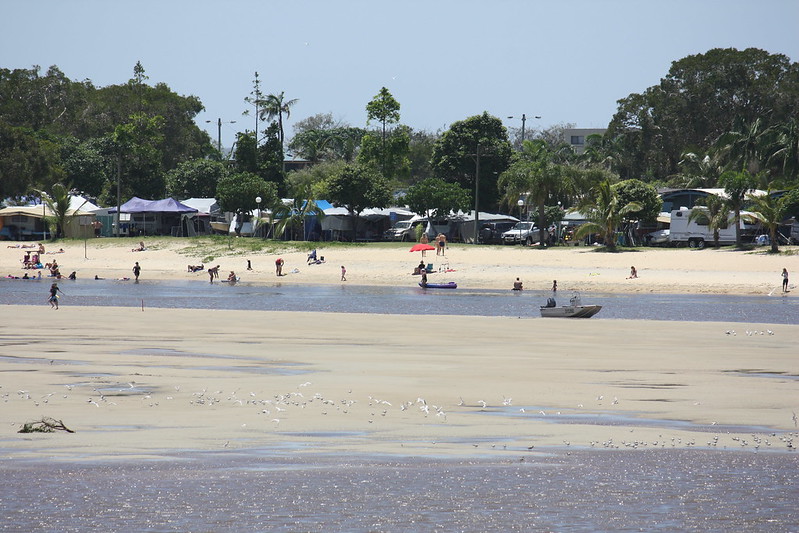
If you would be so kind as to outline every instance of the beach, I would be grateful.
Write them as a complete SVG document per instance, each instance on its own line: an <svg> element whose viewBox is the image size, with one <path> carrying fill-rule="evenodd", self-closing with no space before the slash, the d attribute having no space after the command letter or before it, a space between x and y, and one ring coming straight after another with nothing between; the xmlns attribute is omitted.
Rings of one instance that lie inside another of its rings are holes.
<svg viewBox="0 0 799 533"><path fill-rule="evenodd" d="M627 321L567 321L494 317L420 316L252 311L70 307L66 298L58 311L48 308L43 294L41 307L6 306L2 327L0 390L5 404L0 421L8 430L2 446L8 456L99 457L158 455L166 450L207 450L289 445L304 450L460 455L570 444L577 446L707 446L713 435L796 431L798 326L711 323ZM656 249L609 254L582 247L552 250L452 245L444 258L430 251L424 261L449 265L451 272L436 272L465 286L507 288L518 275L528 287L547 287L557 278L560 290L746 293L772 293L783 265L796 261L795 257L723 250ZM420 255L405 245L318 248L326 263L307 265L305 251L242 254L234 247L208 264L220 264L220 276L250 260L254 270L236 269L249 282L311 283L409 284ZM207 284L207 272L188 273L185 265L199 263L178 239L150 240L145 251L133 253L125 240L112 246L101 240L56 244L65 251L44 256L58 260L64 273L76 270L80 277L127 278L135 261L142 265L142 279L194 279ZM76 433L15 434L22 424L47 417L61 421ZM1 248L1 271L19 273L20 248ZM286 276L275 277L274 257L284 258ZM626 279L630 262L637 267L639 279ZM771 436L768 447L785 448L787 443ZM349 282L339 281L340 264L346 264ZM711 446L736 446L727 435Z"/></svg>
<svg viewBox="0 0 799 533"><path fill-rule="evenodd" d="M517 319L497 317L401 316L281 312L71 307L65 304L58 311L28 306L6 306L0 348L0 391L5 405L0 420L6 431L0 446L5 458L95 459L156 457L169 452L260 448L296 452L453 456L495 454L525 454L538 448L570 446L582 448L705 447L739 449L743 438L747 448L786 451L796 432L797 391L799 326L763 325L753 334L743 332L741 324L628 321ZM46 417L59 420L76 433L18 434L23 424Z"/></svg>
<svg viewBox="0 0 799 533"><path fill-rule="evenodd" d="M548 290L556 279L560 291L741 294L767 294L781 290L781 269L799 273L799 247L781 247L786 254L767 254L767 246L738 252L729 248L696 250L684 248L639 248L618 253L600 253L596 247L556 247L544 250L522 246L476 246L456 243L448 246L445 256L437 256L435 251L409 253L412 243L368 243L347 246L318 244L317 256L326 258L323 264L307 264L308 251L297 251L290 243L271 251L251 251L248 238L210 241L187 239L145 238L146 251L132 252L139 242L131 239L97 239L50 244L42 262L57 261L64 276L74 271L80 279L133 277L132 270L135 262L141 263L141 279L194 279L208 282L207 268L220 265L220 278L225 279L232 270L244 281L321 284L340 283L341 265L347 268L347 282L368 285L406 285L415 281L411 271L422 261L433 266L429 281L454 281L465 288L511 289L518 276L527 289ZM25 250L0 246L0 275L24 276L21 260ZM284 259L283 276L275 276L275 260ZM201 264L205 269L191 274L186 267ZM632 265L637 269L638 279L628 279ZM248 259L253 270L246 270ZM64 253L52 253L62 248Z"/></svg>
<svg viewBox="0 0 799 533"><path fill-rule="evenodd" d="M7 481L0 490L1 531L159 530L412 531L560 530L569 525L587 530L634 529L785 530L797 521L791 487L798 462L799 325L745 323L626 320L563 320L519 317L414 315L202 309L76 306L65 294L57 311L45 302L50 279L41 283L41 305L4 305L0 333L0 467ZM444 257L426 254L435 271L429 278L455 280L462 287L509 289L519 276L527 289L547 290L557 278L559 291L751 294L775 294L783 266L794 272L795 256L721 250L646 250L607 254L586 247L550 250L453 245ZM191 280L208 285L208 271L187 272L188 264L220 265L221 279L232 269L248 284L277 284L288 295L293 284L415 285L412 269L422 258L405 244L318 248L323 264L306 265L307 252L287 249L252 253L233 239L230 248L191 247L178 240L148 240L146 251L132 253L130 241L102 240L58 243L45 260L57 259L63 274L76 271L79 280L132 278L133 263L140 262L142 280ZM22 248L0 248L0 273L21 277ZM26 425L44 421L64 425L52 433L18 433ZM285 275L277 278L273 264L281 256ZM340 266L346 265L348 282L340 281ZM633 264L640 278L626 279Z"/></svg>

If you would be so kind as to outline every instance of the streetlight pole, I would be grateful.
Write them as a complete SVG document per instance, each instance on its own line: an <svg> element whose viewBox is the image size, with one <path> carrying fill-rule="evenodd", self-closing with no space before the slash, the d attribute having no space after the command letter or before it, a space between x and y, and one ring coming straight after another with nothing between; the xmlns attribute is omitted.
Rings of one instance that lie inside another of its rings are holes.
<svg viewBox="0 0 799 533"><path fill-rule="evenodd" d="M523 113L521 117L522 124L521 133L521 139L522 143L524 142L525 138L525 127L527 118L525 113ZM541 119L541 116L534 116L535 119ZM516 117L512 116L508 116L508 119L513 119Z"/></svg>
<svg viewBox="0 0 799 533"><path fill-rule="evenodd" d="M219 117L217 121L218 131L218 149L221 155L222 152L221 137L221 130L223 122ZM237 122L235 121L226 121L223 123L228 124L234 124ZM214 121L208 120L204 121L207 123L211 123Z"/></svg>
<svg viewBox="0 0 799 533"><path fill-rule="evenodd" d="M261 218L261 204L262 198L259 196L258 195L255 199L255 200L258 205L258 220L260 226Z"/></svg>
<svg viewBox="0 0 799 533"><path fill-rule="evenodd" d="M474 207L475 214L474 219L474 232L473 236L474 244L478 245L479 225L479 182L480 160L480 144L478 141L476 152L476 163L475 184Z"/></svg>

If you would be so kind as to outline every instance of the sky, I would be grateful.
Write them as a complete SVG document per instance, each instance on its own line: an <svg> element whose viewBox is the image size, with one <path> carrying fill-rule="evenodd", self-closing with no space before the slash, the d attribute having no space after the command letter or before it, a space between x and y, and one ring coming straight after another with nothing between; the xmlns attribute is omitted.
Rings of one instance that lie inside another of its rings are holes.
<svg viewBox="0 0 799 533"><path fill-rule="evenodd" d="M417 130L445 131L452 123L486 111L502 119L506 126L519 128L525 113L527 132L565 123L582 128L605 128L615 112L618 100L657 84L676 60L716 48L760 48L799 61L799 0L339 0L136 0L1 0L0 13L4 27L0 35L0 67L9 69L57 66L70 80L91 80L96 87L125 83L133 77L134 64L140 60L152 85L163 82L178 94L197 96L206 108L195 120L216 143L220 118L222 146L231 146L236 132L254 128L254 117L241 114L252 107L243 100L253 89L254 72L258 71L263 94L284 92L286 99L298 99L285 126L288 138L296 121L324 112L352 126L366 127L365 106L385 85L401 105L401 122Z"/></svg>

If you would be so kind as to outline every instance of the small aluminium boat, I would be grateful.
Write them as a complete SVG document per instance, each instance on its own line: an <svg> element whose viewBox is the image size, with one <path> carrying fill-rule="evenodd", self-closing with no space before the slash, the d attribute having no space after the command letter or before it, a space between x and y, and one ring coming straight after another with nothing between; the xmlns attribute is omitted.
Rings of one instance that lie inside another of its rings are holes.
<svg viewBox="0 0 799 533"><path fill-rule="evenodd" d="M601 310L602 306L598 305L583 305L579 294L575 293L570 299L568 305L557 306L554 298L549 298L546 306L540 306L541 317L564 318L589 318L595 315Z"/></svg>
<svg viewBox="0 0 799 533"><path fill-rule="evenodd" d="M455 282L439 283L428 283L424 284L420 282L419 286L423 288L434 289L453 289L457 288L457 284Z"/></svg>

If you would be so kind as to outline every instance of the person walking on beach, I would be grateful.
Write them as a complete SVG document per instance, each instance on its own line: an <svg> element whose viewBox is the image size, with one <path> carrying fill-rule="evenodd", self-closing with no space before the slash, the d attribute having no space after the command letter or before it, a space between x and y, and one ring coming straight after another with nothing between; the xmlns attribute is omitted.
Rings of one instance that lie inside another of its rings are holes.
<svg viewBox="0 0 799 533"><path fill-rule="evenodd" d="M419 244L429 244L429 239L426 233L427 232L423 232L419 242L421 243ZM426 250L422 250L422 254L421 254L423 258L426 257Z"/></svg>
<svg viewBox="0 0 799 533"><path fill-rule="evenodd" d="M345 266L342 265L341 268L341 281L346 281L346 270Z"/></svg>
<svg viewBox="0 0 799 533"><path fill-rule="evenodd" d="M57 310L59 308L58 299L58 292L64 293L60 289L56 282L51 285L48 301L50 303L51 307Z"/></svg>
<svg viewBox="0 0 799 533"><path fill-rule="evenodd" d="M132 270L135 278L135 281L138 281L141 269L141 268L138 262L135 262L135 264Z"/></svg>
<svg viewBox="0 0 799 533"><path fill-rule="evenodd" d="M553 293L557 292L557 280L553 280L553 282L552 289L551 289Z"/></svg>
<svg viewBox="0 0 799 533"><path fill-rule="evenodd" d="M788 272L786 268L783 268L782 273L782 292L785 293L789 292L788 290L789 276Z"/></svg>

